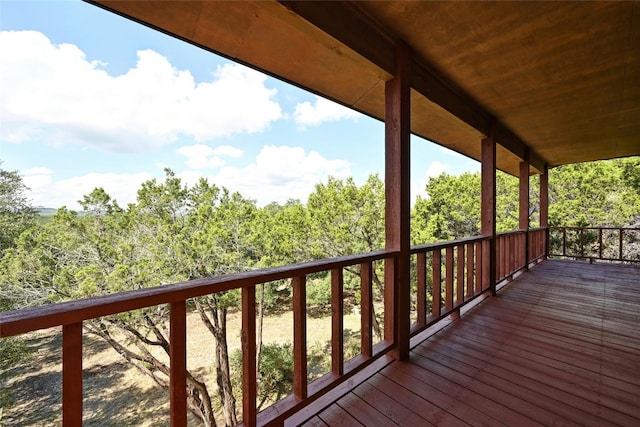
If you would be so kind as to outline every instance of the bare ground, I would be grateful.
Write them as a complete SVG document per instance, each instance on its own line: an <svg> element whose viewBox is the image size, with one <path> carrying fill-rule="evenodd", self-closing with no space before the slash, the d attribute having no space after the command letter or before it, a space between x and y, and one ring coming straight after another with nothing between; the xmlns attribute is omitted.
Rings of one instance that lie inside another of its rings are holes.
<svg viewBox="0 0 640 427"><path fill-rule="evenodd" d="M169 395L149 378L130 365L106 343L95 337L84 334L84 426L158 426L169 425ZM7 387L15 405L5 410L0 426L52 426L61 425L61 334L59 328L35 332L27 336L28 346L33 352L32 356L9 370L8 381L1 386ZM188 369L206 382L214 400L215 398L215 377L212 371L213 339L196 314L191 312L188 316ZM292 342L293 323L291 311L265 318L264 331L264 342ZM307 318L307 338L309 346L325 344L330 338L331 325L330 316ZM234 313L229 316L228 328L230 353L239 348L240 314ZM360 316L349 314L344 317L345 329L359 330ZM197 419L190 414L189 425L200 425ZM240 401L237 409L241 411Z"/></svg>

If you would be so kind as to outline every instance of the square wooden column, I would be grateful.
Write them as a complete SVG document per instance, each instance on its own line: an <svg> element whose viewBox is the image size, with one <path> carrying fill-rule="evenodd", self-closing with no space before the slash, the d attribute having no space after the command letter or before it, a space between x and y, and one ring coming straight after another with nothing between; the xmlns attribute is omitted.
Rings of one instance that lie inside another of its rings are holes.
<svg viewBox="0 0 640 427"><path fill-rule="evenodd" d="M496 292L496 143L492 124L490 134L487 138L482 140L481 165L481 231L482 235L490 237L488 258L485 265L489 271L489 285L493 296Z"/></svg>
<svg viewBox="0 0 640 427"><path fill-rule="evenodd" d="M530 188L529 183L529 160L524 160L526 161L520 162L519 175L519 227L521 230L525 230L529 228L529 192Z"/></svg>
<svg viewBox="0 0 640 427"><path fill-rule="evenodd" d="M530 189L529 182L529 172L530 164L528 159L528 155L526 155L525 160L520 163L519 172L519 229L526 230L524 245L524 262L525 270L528 270L529 260L529 206L530 208L529 199L529 193Z"/></svg>
<svg viewBox="0 0 640 427"><path fill-rule="evenodd" d="M539 227L548 227L548 208L549 204L548 189L548 170L546 166L545 167L544 173L540 175L540 199L539 203L540 207L539 218Z"/></svg>
<svg viewBox="0 0 640 427"><path fill-rule="evenodd" d="M549 240L548 217L549 196L548 195L548 169L545 165L544 173L540 175L540 198L539 227L546 227L545 236L545 249L544 258L547 259L549 252Z"/></svg>
<svg viewBox="0 0 640 427"><path fill-rule="evenodd" d="M405 43L399 43L396 52L396 73L394 78L386 83L385 88L385 204L386 249L401 252L395 261L387 261L385 268L385 312L384 333L385 339L394 343L393 356L401 361L409 357L410 317L410 162L410 105L411 51Z"/></svg>

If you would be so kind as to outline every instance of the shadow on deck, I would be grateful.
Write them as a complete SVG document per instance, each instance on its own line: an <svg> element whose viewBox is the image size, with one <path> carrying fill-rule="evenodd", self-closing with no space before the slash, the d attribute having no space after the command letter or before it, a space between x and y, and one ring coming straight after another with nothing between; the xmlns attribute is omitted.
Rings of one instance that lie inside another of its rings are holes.
<svg viewBox="0 0 640 427"><path fill-rule="evenodd" d="M465 315L428 339L413 347L409 362L399 362L386 358L286 421L286 425L326 426L357 425L375 426L394 425L416 426L439 425L503 425L514 426L545 425L640 426L640 268L626 265L601 264L593 265L579 262L547 260L499 291L497 297L487 299Z"/></svg>

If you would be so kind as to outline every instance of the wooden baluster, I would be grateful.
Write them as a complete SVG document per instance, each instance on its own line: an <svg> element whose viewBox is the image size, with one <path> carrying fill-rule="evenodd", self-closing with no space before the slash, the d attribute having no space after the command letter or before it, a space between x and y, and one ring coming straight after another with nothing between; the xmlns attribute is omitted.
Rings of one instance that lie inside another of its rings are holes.
<svg viewBox="0 0 640 427"><path fill-rule="evenodd" d="M503 246L502 236L496 236L495 241L495 251L497 259L496 260L496 279L498 280L502 277L503 263L504 257L502 251Z"/></svg>
<svg viewBox="0 0 640 427"><path fill-rule="evenodd" d="M63 335L62 346L63 361L62 362L62 393L63 427L71 427L82 426L83 418L83 379L82 356L82 322L62 326Z"/></svg>
<svg viewBox="0 0 640 427"><path fill-rule="evenodd" d="M599 233L599 258L602 259L603 257L603 229L601 228L598 229Z"/></svg>
<svg viewBox="0 0 640 427"><path fill-rule="evenodd" d="M306 337L306 276L298 276L293 278L293 300L294 342L294 379L293 390L296 397L303 399L307 397L307 360Z"/></svg>
<svg viewBox="0 0 640 427"><path fill-rule="evenodd" d="M182 427L187 425L187 407L186 354L186 302L182 300L170 304L170 394L170 419L172 427Z"/></svg>
<svg viewBox="0 0 640 427"><path fill-rule="evenodd" d="M453 265L454 261L453 256L453 247L448 246L445 250L445 310L448 314L453 308L453 292L454 272Z"/></svg>
<svg viewBox="0 0 640 427"><path fill-rule="evenodd" d="M475 294L481 293L483 288L483 277L484 279L483 270L484 266L483 255L483 245L484 241L482 240L475 243L475 253L476 257L475 264L476 269L475 272Z"/></svg>
<svg viewBox="0 0 640 427"><path fill-rule="evenodd" d="M464 272L465 266L465 247L462 243L461 245L457 246L456 261L457 266L456 281L456 305L460 305L464 302L465 288L465 276Z"/></svg>
<svg viewBox="0 0 640 427"><path fill-rule="evenodd" d="M417 272L417 323L420 328L426 325L426 289L427 285L426 274L426 252L419 252L417 255L417 264L416 268Z"/></svg>
<svg viewBox="0 0 640 427"><path fill-rule="evenodd" d="M361 287L361 352L364 357L372 357L372 343L373 311L372 288L372 265L371 261L366 263L362 263L360 267Z"/></svg>
<svg viewBox="0 0 640 427"><path fill-rule="evenodd" d="M562 252L563 256L566 256L566 236L567 238L566 228L564 227L562 228L563 234L563 239Z"/></svg>
<svg viewBox="0 0 640 427"><path fill-rule="evenodd" d="M344 344L343 337L344 333L343 322L343 272L342 268L331 270L331 295L332 317L332 330L331 343L332 347L331 358L332 374L339 376L344 374Z"/></svg>
<svg viewBox="0 0 640 427"><path fill-rule="evenodd" d="M438 249L433 251L433 269L432 298L432 316L436 318L440 317L441 313L441 253L440 249Z"/></svg>
<svg viewBox="0 0 640 427"><path fill-rule="evenodd" d="M474 282L474 243L467 243L466 256L466 272L467 276L466 281L466 297L469 298L473 296L475 283Z"/></svg>
<svg viewBox="0 0 640 427"><path fill-rule="evenodd" d="M247 286L242 288L242 330L241 335L243 375L242 379L243 387L243 425L249 427L255 427L257 424L257 379L256 340L256 313L255 286Z"/></svg>
<svg viewBox="0 0 640 427"><path fill-rule="evenodd" d="M491 268L492 262L493 259L493 266L495 267L495 257L491 256L492 248L493 246L493 253L495 253L495 244L492 245L492 242L495 242L495 239L491 239L483 241L483 259L484 263L483 268L483 280L484 286L483 291L491 289L492 291L495 287L495 268Z"/></svg>
<svg viewBox="0 0 640 427"><path fill-rule="evenodd" d="M623 228L620 228L619 231L619 259L621 262L624 258L623 257Z"/></svg>

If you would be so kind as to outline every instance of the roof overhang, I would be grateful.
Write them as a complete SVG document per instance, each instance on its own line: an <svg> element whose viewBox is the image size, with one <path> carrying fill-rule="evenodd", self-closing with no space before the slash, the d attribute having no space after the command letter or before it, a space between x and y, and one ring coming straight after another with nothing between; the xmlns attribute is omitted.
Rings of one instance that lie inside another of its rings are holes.
<svg viewBox="0 0 640 427"><path fill-rule="evenodd" d="M520 162L528 157L532 173L541 172L544 167L640 154L640 2L339 2L137 1L96 0L92 3L336 101L384 121L384 85L395 73L395 48L401 39L413 50L411 132L473 158L480 160L480 141L493 132L498 143L497 164L501 170L517 175Z"/></svg>

